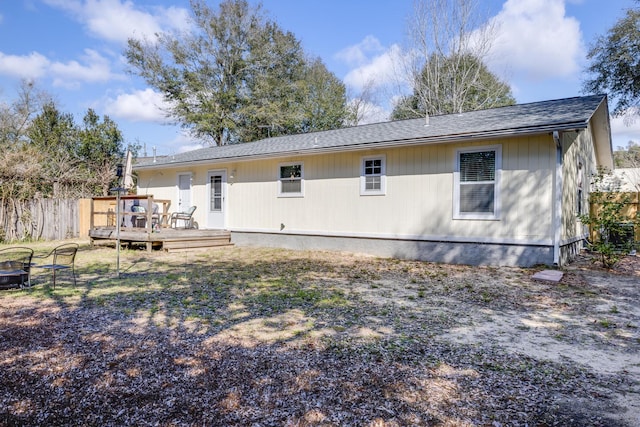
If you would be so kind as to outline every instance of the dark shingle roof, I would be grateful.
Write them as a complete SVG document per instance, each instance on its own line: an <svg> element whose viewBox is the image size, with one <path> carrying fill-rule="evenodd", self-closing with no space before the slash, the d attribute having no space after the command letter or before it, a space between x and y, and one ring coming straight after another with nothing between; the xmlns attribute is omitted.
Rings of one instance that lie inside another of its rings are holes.
<svg viewBox="0 0 640 427"><path fill-rule="evenodd" d="M389 145L399 145L415 143L436 143L486 137L537 133L549 131L585 128L592 115L602 102L606 100L606 95L595 95L523 104L451 115L431 116L427 127L425 118L386 122L332 130L263 139L254 142L203 148L158 159L154 162L140 162L133 168L141 169L183 165L187 163L202 162L216 162L253 159L297 154L354 149L374 148Z"/></svg>

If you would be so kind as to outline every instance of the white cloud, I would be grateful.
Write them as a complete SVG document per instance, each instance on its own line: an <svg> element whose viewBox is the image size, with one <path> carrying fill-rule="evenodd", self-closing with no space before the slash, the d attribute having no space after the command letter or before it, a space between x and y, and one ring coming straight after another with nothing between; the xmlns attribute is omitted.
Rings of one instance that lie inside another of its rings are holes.
<svg viewBox="0 0 640 427"><path fill-rule="evenodd" d="M102 83L114 80L124 80L125 76L115 74L111 72L111 64L108 59L102 56L97 52L90 49L86 49L85 54L82 58L82 63L74 60L66 63L56 62L52 63L50 67L50 71L53 77L53 84L58 87L77 88L83 83Z"/></svg>
<svg viewBox="0 0 640 427"><path fill-rule="evenodd" d="M36 52L31 53L28 55L7 55L0 52L0 74L8 75L13 77L34 79L39 78L46 74L48 69L50 66L50 61L44 56Z"/></svg>
<svg viewBox="0 0 640 427"><path fill-rule="evenodd" d="M118 0L94 0L86 3L82 11L83 18L87 27L94 35L107 40L118 42L126 42L127 38L134 36L134 33L139 33L145 35L151 35L160 31L160 27L157 21L152 15L135 9L132 3L128 2L122 3Z"/></svg>
<svg viewBox="0 0 640 427"><path fill-rule="evenodd" d="M407 53L403 51L399 45L395 44L389 47L383 46L376 37L369 35L360 42L344 49L336 54L335 58L346 64L350 69L344 77L343 81L353 96L359 97L361 93L371 91L369 95L386 101L379 103L375 101L366 103L366 113L361 124L384 121L388 119L392 106L389 100L390 94L406 90L406 66L408 62Z"/></svg>
<svg viewBox="0 0 640 427"><path fill-rule="evenodd" d="M55 87L78 88L84 83L94 83L107 82L115 79L124 80L125 76L112 73L109 61L95 51L87 49L81 61L55 62L36 52L26 55L7 55L0 52L0 74L18 78L42 79L47 77L51 78Z"/></svg>
<svg viewBox="0 0 640 427"><path fill-rule="evenodd" d="M399 71L398 64L404 63L402 50L399 46L394 44L390 48L386 49L379 44L378 40L369 35L363 42L345 49L338 54L337 58L341 59L349 65L356 65L345 76L343 80L347 86L359 91L372 82L377 87L385 86L393 83L398 80Z"/></svg>
<svg viewBox="0 0 640 427"><path fill-rule="evenodd" d="M148 88L144 90L139 90L132 93L122 94L118 95L115 99L111 98L106 101L105 110L108 115L117 118L125 119L134 122L139 121L143 121L161 123L165 123L168 121L162 109L165 104L162 94Z"/></svg>
<svg viewBox="0 0 640 427"><path fill-rule="evenodd" d="M187 28L189 12L185 9L176 7L165 8L161 7L155 7L151 9L142 9L129 0L88 0L84 1L74 0L44 0L48 5L62 9L70 13L78 20L84 24L90 34L98 38L119 43L126 43L127 39L133 37L139 38L146 37L153 39L155 34L160 32Z"/></svg>
<svg viewBox="0 0 640 427"><path fill-rule="evenodd" d="M181 31L187 31L191 26L190 10L173 6L168 8L160 8L156 17L158 21L163 29L169 29Z"/></svg>
<svg viewBox="0 0 640 427"><path fill-rule="evenodd" d="M167 138L157 145L157 155L172 155L202 148L205 146L202 140L192 137L186 129L181 129L173 127L169 127L170 131L163 132L162 138ZM173 133L173 137L169 136Z"/></svg>
<svg viewBox="0 0 640 427"><path fill-rule="evenodd" d="M191 136L188 132L183 130L178 135L178 136L171 141L171 147L178 147L174 149L176 153L181 153L191 151L197 149L203 148L202 140L196 139Z"/></svg>
<svg viewBox="0 0 640 427"><path fill-rule="evenodd" d="M498 29L498 35L493 45L489 60L492 69L498 72L507 70L518 75L523 75L529 80L537 81L549 78L570 77L580 71L580 61L584 58L585 50L579 23L575 18L566 16L565 4L564 0L508 0L493 21Z"/></svg>
<svg viewBox="0 0 640 427"><path fill-rule="evenodd" d="M376 37L368 34L360 43L346 48L342 50L335 55L336 59L340 60L348 65L357 66L365 64L369 61L372 54L378 55L384 53L385 49Z"/></svg>

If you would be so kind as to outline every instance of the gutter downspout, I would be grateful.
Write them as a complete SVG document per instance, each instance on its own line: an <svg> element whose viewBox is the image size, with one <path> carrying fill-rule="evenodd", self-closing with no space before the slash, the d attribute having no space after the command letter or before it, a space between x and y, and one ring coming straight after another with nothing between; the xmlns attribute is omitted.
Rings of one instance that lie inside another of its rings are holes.
<svg viewBox="0 0 640 427"><path fill-rule="evenodd" d="M553 205L553 250L554 266L560 266L560 242L562 235L562 204L563 182L563 161L561 135L560 131L553 131L553 138L556 148L555 182L555 187Z"/></svg>

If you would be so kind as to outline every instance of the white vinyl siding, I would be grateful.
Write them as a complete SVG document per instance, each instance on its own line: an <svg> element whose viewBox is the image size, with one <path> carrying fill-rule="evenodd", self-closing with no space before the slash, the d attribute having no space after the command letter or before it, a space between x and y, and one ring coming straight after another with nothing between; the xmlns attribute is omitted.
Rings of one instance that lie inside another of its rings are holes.
<svg viewBox="0 0 640 427"><path fill-rule="evenodd" d="M225 205L228 221L225 226L234 231L259 231L279 233L309 233L341 236L429 238L435 240L450 239L482 240L546 241L550 239L556 149L551 135L544 135L503 138L495 142L420 145L376 151L328 153L304 157L304 161L298 157L217 163L214 168L234 170L234 181L225 187ZM498 177L499 221L453 220L455 187L454 175L457 151L485 151L498 145L500 167ZM140 170L138 194L152 194L157 198L172 199L171 211L176 209L176 174L184 169L170 171ZM363 157L378 158L385 156L385 175L387 191L385 196L361 196L360 192ZM207 175L213 165L198 165L193 168L193 204L199 206L194 215L200 224L206 223L204 206L208 206ZM303 196L278 197L280 166L302 163L304 167L301 174ZM585 171L590 172L589 155L584 155ZM573 203L566 215L575 218ZM565 196L573 198L575 190L572 186ZM576 176L573 169L568 176Z"/></svg>
<svg viewBox="0 0 640 427"><path fill-rule="evenodd" d="M590 132L567 132L562 134L563 154L563 161L562 168L563 192L562 196L563 201L562 222L562 239L570 239L583 236L586 232L586 228L577 217L580 213L584 214L588 213L589 182L587 178L597 171L596 162L596 154L593 149L593 145Z"/></svg>
<svg viewBox="0 0 640 427"><path fill-rule="evenodd" d="M279 190L278 195L281 197L304 197L304 184L303 165L300 161L296 163L279 164L278 187Z"/></svg>
<svg viewBox="0 0 640 427"><path fill-rule="evenodd" d="M386 156L376 156L374 157L362 157L360 187L360 195L386 195Z"/></svg>
<svg viewBox="0 0 640 427"><path fill-rule="evenodd" d="M454 192L454 219L499 219L499 180L501 165L501 146L456 150L456 164L454 176Z"/></svg>

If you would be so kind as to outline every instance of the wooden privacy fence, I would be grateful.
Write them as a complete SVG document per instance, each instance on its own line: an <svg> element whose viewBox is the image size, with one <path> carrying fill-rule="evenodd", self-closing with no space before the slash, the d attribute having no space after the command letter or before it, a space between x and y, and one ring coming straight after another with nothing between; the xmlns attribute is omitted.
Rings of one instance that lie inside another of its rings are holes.
<svg viewBox="0 0 640 427"><path fill-rule="evenodd" d="M62 240L72 238L88 237L90 200L86 199L49 199L37 198L28 200L2 199L0 207L0 241L7 242L25 240Z"/></svg>
<svg viewBox="0 0 640 427"><path fill-rule="evenodd" d="M622 222L628 225L629 230L634 231L633 236L628 236L634 238L635 242L640 241L640 226L634 224L638 217L640 210L640 193L636 192L617 192L613 193L595 193L592 197L592 201L590 204L590 216L597 216L603 208L602 203L599 203L598 200L605 199L612 202L624 202L621 211L621 216L626 219ZM592 240L596 238L600 230L590 229L590 235Z"/></svg>

